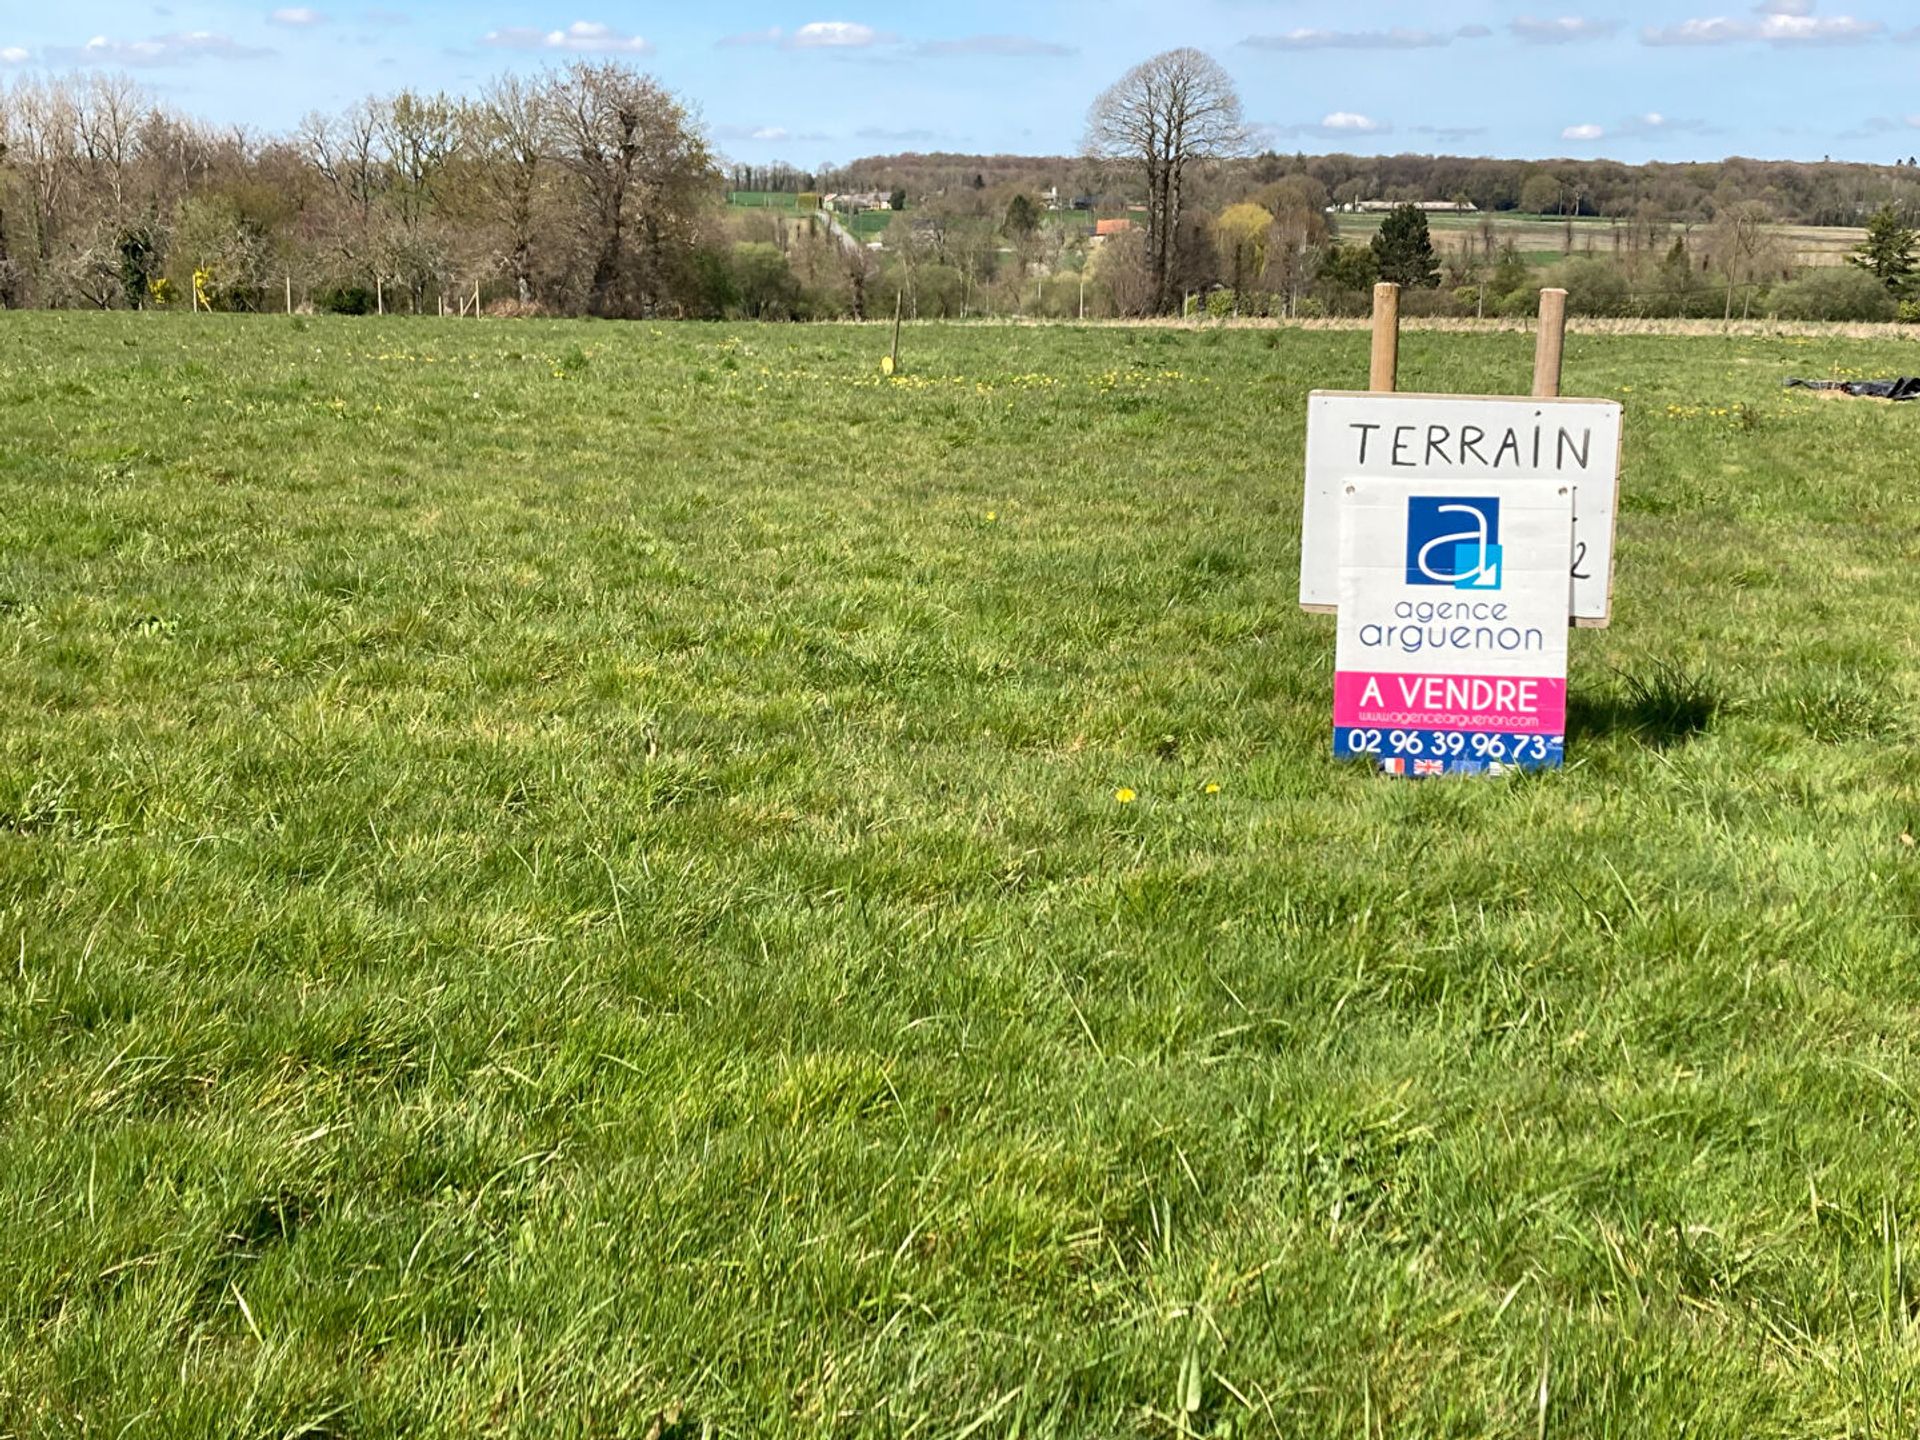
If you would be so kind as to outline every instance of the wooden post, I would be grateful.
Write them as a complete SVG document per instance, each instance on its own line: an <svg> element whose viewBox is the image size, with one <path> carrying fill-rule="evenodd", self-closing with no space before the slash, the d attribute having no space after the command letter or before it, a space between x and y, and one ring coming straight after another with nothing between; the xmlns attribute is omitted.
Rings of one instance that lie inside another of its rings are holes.
<svg viewBox="0 0 1920 1440"><path fill-rule="evenodd" d="M481 314L481 282L476 280L474 289L473 304L474 317L479 318Z"/></svg>
<svg viewBox="0 0 1920 1440"><path fill-rule="evenodd" d="M894 321L890 373L898 374L901 330L903 311L903 291L896 291L896 312Z"/></svg>
<svg viewBox="0 0 1920 1440"><path fill-rule="evenodd" d="M1393 393L1397 387L1400 286L1389 282L1381 282L1374 287L1374 299L1371 362L1369 390L1379 393Z"/></svg>
<svg viewBox="0 0 1920 1440"><path fill-rule="evenodd" d="M377 314L384 317L384 293L382 277L376 275L376 294Z"/></svg>
<svg viewBox="0 0 1920 1440"><path fill-rule="evenodd" d="M1539 319L1533 389L1533 398L1557 398L1561 392L1566 311L1568 291L1556 288L1543 290L1540 296Z"/></svg>
<svg viewBox="0 0 1920 1440"><path fill-rule="evenodd" d="M290 272L286 277L286 313L291 316L293 312L292 286Z"/></svg>

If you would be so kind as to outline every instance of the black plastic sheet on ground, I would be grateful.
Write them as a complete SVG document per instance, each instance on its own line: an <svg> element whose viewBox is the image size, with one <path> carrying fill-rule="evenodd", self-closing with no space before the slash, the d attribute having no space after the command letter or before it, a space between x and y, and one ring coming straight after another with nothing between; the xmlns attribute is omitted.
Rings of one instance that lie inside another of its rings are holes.
<svg viewBox="0 0 1920 1440"><path fill-rule="evenodd" d="M1803 388L1816 391L1841 392L1854 397L1900 401L1920 399L1920 377L1903 377L1894 379L1863 381L1849 381L1790 379L1785 382L1787 388Z"/></svg>

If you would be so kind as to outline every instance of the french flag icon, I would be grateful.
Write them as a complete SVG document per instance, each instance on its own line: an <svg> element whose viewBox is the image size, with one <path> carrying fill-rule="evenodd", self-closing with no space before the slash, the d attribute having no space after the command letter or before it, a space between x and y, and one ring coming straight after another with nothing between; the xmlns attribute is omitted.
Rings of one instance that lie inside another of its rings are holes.
<svg viewBox="0 0 1920 1440"><path fill-rule="evenodd" d="M1386 774L1405 776L1408 772L1408 764L1406 759L1398 757L1383 758L1381 762L1381 771Z"/></svg>

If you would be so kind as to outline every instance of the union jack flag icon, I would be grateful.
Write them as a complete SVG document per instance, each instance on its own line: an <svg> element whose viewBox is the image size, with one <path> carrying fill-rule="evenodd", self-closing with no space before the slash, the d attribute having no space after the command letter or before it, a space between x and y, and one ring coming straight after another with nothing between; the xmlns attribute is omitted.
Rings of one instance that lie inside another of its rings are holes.
<svg viewBox="0 0 1920 1440"><path fill-rule="evenodd" d="M1383 758L1380 763L1382 772L1386 774L1405 776L1408 772L1408 763L1403 757Z"/></svg>
<svg viewBox="0 0 1920 1440"><path fill-rule="evenodd" d="M1437 759L1416 760L1413 765L1413 775L1418 776L1436 776L1445 774L1445 764L1443 760Z"/></svg>

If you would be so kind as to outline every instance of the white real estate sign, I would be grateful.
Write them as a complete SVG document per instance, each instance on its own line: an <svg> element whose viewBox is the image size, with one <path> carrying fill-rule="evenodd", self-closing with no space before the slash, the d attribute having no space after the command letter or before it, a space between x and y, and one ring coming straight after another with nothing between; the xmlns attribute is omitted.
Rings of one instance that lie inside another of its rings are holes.
<svg viewBox="0 0 1920 1440"><path fill-rule="evenodd" d="M1529 480L1357 479L1341 487L1334 745L1337 757L1371 759L1389 774L1424 776L1558 767L1564 760L1567 682L1566 574L1572 557L1573 495L1571 484L1545 485Z"/></svg>
<svg viewBox="0 0 1920 1440"><path fill-rule="evenodd" d="M1566 613L1575 624L1602 628L1610 622L1614 540L1622 426L1620 405L1612 401L1332 392L1310 394L1300 600L1309 609L1330 610L1340 606L1341 518L1345 486L1361 478L1429 479L1483 486L1488 482L1521 482L1570 490L1574 515Z"/></svg>

